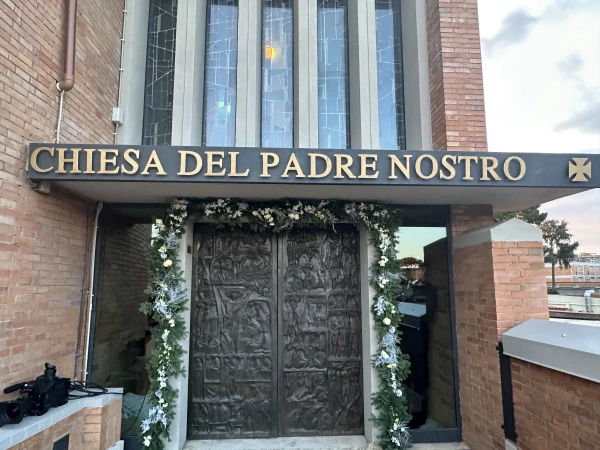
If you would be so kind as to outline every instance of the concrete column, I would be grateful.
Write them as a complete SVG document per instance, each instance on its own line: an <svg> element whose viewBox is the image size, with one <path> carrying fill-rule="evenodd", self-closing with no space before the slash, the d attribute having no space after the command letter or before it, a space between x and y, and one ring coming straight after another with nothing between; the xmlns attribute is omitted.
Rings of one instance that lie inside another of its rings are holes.
<svg viewBox="0 0 600 450"><path fill-rule="evenodd" d="M377 58L376 37L375 0L350 0L348 7L349 73L350 101L350 136L352 148L367 149L379 149L378 91L377 78Z"/></svg>
<svg viewBox="0 0 600 450"><path fill-rule="evenodd" d="M294 146L298 148L318 148L318 74L317 67L318 63L317 54L317 0L294 0L294 98Z"/></svg>
<svg viewBox="0 0 600 450"><path fill-rule="evenodd" d="M259 147L261 143L261 88L262 44L262 2L258 0L244 0L239 2L238 43L237 88L236 123L236 133L235 146L240 147Z"/></svg>
<svg viewBox="0 0 600 450"><path fill-rule="evenodd" d="M513 219L503 223L488 225L455 235L453 243L453 264L457 333L458 360L460 383L460 399L464 441L471 448L504 449L504 438L501 426L503 422L501 397L499 360L496 347L503 332L530 318L548 319L546 285L540 229L517 219ZM472 217L474 223L479 224L483 218L481 208L474 208L474 213L465 207L461 215L453 215L453 225L464 229L468 224L465 218Z"/></svg>
<svg viewBox="0 0 600 450"><path fill-rule="evenodd" d="M178 9L175 60L172 137L172 145L202 145L203 127L204 63L206 28L206 15L207 7L206 0L179 0Z"/></svg>
<svg viewBox="0 0 600 450"><path fill-rule="evenodd" d="M193 248L193 240L194 222L193 218L188 217L185 228L185 232L179 246L178 255L181 265L188 301L188 306L183 313L186 328L188 332L181 342L184 351L183 360L183 375L169 381L171 385L180 392L175 409L175 416L172 422L170 431L171 441L165 443L165 450L178 450L182 449L185 443L187 435L188 399L189 377L189 358L190 336L192 289L192 281L193 277L192 272L193 261L192 252L187 250Z"/></svg>
<svg viewBox="0 0 600 450"><path fill-rule="evenodd" d="M365 437L368 442L373 442L377 440L376 430L372 423L369 419L376 414L376 410L372 407L371 399L372 393L379 391L379 377L377 371L371 364L371 357L377 352L378 344L377 338L374 326L375 320L373 312L371 308L375 291L369 282L371 274L369 269L376 259L376 249L370 237L370 233L366 227L361 226L360 231L360 264L361 298L362 336L363 385L364 419L364 423Z"/></svg>
<svg viewBox="0 0 600 450"><path fill-rule="evenodd" d="M137 0L128 2L128 10L125 17L123 53L123 67L120 98L120 106L123 112L123 125L117 129L117 137L116 144L121 145L141 145L143 130L144 100L145 83L139 81L145 79L147 44L149 12L149 0Z"/></svg>

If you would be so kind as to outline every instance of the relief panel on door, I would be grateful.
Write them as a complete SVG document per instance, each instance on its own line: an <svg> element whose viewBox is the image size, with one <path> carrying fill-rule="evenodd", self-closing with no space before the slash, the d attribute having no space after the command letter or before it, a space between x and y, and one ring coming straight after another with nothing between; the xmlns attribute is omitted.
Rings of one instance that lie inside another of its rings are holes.
<svg viewBox="0 0 600 450"><path fill-rule="evenodd" d="M196 226L194 241L195 247L191 339L189 412L188 433L190 438L222 438L267 437L277 435L277 424L274 412L276 405L277 334L276 281L276 243L272 235L256 233L248 229L217 230L211 225Z"/></svg>
<svg viewBox="0 0 600 450"><path fill-rule="evenodd" d="M279 344L280 348L279 397L280 414L279 433L283 435L320 435L363 434L360 293L358 231L352 226L337 225L336 230L308 229L295 229L280 237L279 275L280 323Z"/></svg>

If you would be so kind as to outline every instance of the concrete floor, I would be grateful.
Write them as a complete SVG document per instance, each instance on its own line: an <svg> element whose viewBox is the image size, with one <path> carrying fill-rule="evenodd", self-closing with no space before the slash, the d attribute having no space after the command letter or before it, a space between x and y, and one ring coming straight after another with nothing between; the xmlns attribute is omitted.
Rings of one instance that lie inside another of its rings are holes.
<svg viewBox="0 0 600 450"><path fill-rule="evenodd" d="M184 450L299 450L377 450L377 446L369 446L363 436L342 436L340 437L314 437L292 438L256 439L226 440L209 440L187 441ZM417 450L470 450L463 443L453 443L451 444L414 444L410 449Z"/></svg>

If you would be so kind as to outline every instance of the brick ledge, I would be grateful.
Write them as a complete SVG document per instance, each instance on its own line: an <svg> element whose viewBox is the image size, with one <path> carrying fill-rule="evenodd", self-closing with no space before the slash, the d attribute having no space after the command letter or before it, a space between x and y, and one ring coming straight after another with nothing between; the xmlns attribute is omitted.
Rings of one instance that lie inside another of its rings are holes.
<svg viewBox="0 0 600 450"><path fill-rule="evenodd" d="M109 393L95 397L70 400L67 404L57 408L51 408L47 413L42 416L30 416L25 418L21 423L13 425L6 425L0 428L0 449L7 449L20 443L40 433L67 418L86 408L101 408L121 399L123 390L122 388L111 388Z"/></svg>

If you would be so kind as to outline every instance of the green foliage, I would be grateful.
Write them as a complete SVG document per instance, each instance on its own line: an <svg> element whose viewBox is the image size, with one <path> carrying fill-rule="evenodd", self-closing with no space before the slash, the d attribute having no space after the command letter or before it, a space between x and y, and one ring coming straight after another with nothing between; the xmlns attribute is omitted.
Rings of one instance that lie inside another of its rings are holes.
<svg viewBox="0 0 600 450"><path fill-rule="evenodd" d="M371 284L375 291L373 307L376 333L380 344L378 354L373 355L373 363L380 377L380 389L371 399L378 413L372 419L379 429L379 442L383 450L404 449L411 445L407 425L410 418L406 399L400 387L410 372L410 360L400 350L400 314L396 309L394 278L400 268L395 256L397 243L394 231L400 225L399 210L376 204L358 204L339 201L292 201L253 203L221 199L213 202L191 202L177 200L173 202L163 221L157 221L159 232L152 245L150 257L152 276L147 292L152 299L142 305L141 311L151 316L157 324L156 329L157 343L148 366L150 377L150 401L152 408L143 425L142 438L146 447L152 450L162 450L169 437L169 426L174 417L174 408L179 393L169 385L168 379L182 374L184 351L179 343L187 334L182 316L187 300L181 285L183 281L177 253L184 220L189 212L214 221L216 227L238 227L246 224L256 231L270 230L277 233L296 227L312 225L335 228L337 222L364 224L371 231L373 241L378 251L376 260L371 267Z"/></svg>
<svg viewBox="0 0 600 450"><path fill-rule="evenodd" d="M541 226L543 237L543 245L545 261L551 264L552 268L552 288L555 288L555 266L558 264L561 268L566 268L570 267L570 262L576 258L576 251L579 246L579 242L572 242L572 235L568 229L568 224L566 221L546 220Z"/></svg>
<svg viewBox="0 0 600 450"><path fill-rule="evenodd" d="M494 219L498 222L502 222L513 218L517 218L526 222L532 224L539 226L547 219L548 214L540 212L539 209L540 205L536 205L517 212L501 213L494 213Z"/></svg>

